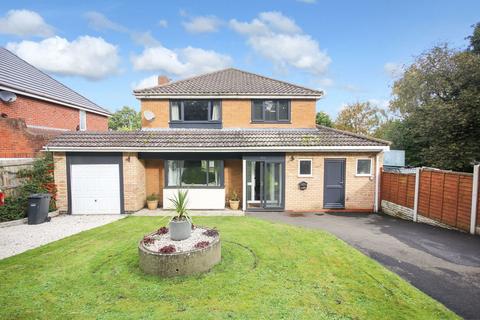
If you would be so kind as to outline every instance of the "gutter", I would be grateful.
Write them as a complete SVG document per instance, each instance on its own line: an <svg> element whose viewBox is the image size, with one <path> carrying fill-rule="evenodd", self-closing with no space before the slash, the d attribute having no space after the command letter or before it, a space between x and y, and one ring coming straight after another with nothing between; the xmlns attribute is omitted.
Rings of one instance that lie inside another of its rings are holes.
<svg viewBox="0 0 480 320"><path fill-rule="evenodd" d="M148 153L153 152L171 153L180 152L178 153L186 152L197 153L214 152L218 153L237 152L318 152L380 152L387 151L391 148L388 146L329 146L307 147L255 147L238 147L234 148L226 147L210 147L182 148L170 148L158 147L154 148L150 147L141 148L137 147L49 147L47 144L43 149L50 152L144 152Z"/></svg>

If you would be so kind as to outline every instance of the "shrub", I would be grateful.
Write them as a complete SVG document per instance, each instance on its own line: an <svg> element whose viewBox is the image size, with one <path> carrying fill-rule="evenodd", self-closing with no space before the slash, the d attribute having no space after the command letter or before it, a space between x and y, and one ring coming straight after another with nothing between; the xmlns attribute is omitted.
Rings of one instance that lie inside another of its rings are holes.
<svg viewBox="0 0 480 320"><path fill-rule="evenodd" d="M157 230L157 234L161 235L166 234L170 231L169 230L167 227L164 226L162 227Z"/></svg>
<svg viewBox="0 0 480 320"><path fill-rule="evenodd" d="M150 201L155 201L159 200L159 199L158 195L157 195L153 193L145 198L147 199L145 200Z"/></svg>
<svg viewBox="0 0 480 320"><path fill-rule="evenodd" d="M205 235L211 237L217 237L219 234L217 230L213 229L209 229L204 232L203 231L203 235Z"/></svg>
<svg viewBox="0 0 480 320"><path fill-rule="evenodd" d="M145 245L149 245L154 243L155 239L151 237L146 236L143 238L143 242Z"/></svg>
<svg viewBox="0 0 480 320"><path fill-rule="evenodd" d="M208 245L211 243L208 241L201 241L197 243L193 246L197 249L200 249L208 247Z"/></svg>
<svg viewBox="0 0 480 320"><path fill-rule="evenodd" d="M8 197L5 200L5 205L0 206L0 221L7 221L19 219L26 216L28 207L28 195L35 193L47 193L51 194L50 211L56 210L56 187L54 183L53 172L53 157L52 153L47 153L44 157L38 158L34 161L32 168L21 170L17 173L17 177L24 180L21 186L16 189L16 196Z"/></svg>
<svg viewBox="0 0 480 320"><path fill-rule="evenodd" d="M235 189L233 189L230 195L230 200L233 201L239 201L239 198L237 193Z"/></svg>
<svg viewBox="0 0 480 320"><path fill-rule="evenodd" d="M174 245L167 245L169 246L165 246L161 248L160 248L158 252L164 254L170 254L176 252L176 249Z"/></svg>

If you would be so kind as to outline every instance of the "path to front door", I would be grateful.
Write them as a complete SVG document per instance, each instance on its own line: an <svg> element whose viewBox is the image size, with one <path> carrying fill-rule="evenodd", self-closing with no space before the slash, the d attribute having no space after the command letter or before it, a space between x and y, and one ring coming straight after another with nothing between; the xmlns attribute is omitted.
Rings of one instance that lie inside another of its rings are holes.
<svg viewBox="0 0 480 320"><path fill-rule="evenodd" d="M479 319L480 309L480 237L418 223L402 220L379 214L325 214L321 215L309 214L302 217L290 217L287 213L255 212L248 215L271 221L285 223L302 227L325 230L335 235L382 264L405 279L424 292L436 299L461 316L467 319Z"/></svg>

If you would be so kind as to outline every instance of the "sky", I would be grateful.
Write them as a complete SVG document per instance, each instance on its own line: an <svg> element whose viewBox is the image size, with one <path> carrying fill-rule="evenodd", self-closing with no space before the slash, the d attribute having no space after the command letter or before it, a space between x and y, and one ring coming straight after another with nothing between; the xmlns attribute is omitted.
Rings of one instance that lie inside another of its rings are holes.
<svg viewBox="0 0 480 320"><path fill-rule="evenodd" d="M468 45L465 38L472 33L472 24L480 22L480 1L333 1L319 0L221 1L33 1L0 1L0 44L19 56L101 106L113 112L126 105L139 109L139 103L132 95L132 89L155 85L157 75L165 75L174 80L229 67L233 67L316 89L324 90L325 95L317 104L318 111L324 111L334 118L345 104L367 100L380 107L386 107L391 96L392 85L404 68L413 62L414 58L435 45L447 42L454 48L464 48Z"/></svg>

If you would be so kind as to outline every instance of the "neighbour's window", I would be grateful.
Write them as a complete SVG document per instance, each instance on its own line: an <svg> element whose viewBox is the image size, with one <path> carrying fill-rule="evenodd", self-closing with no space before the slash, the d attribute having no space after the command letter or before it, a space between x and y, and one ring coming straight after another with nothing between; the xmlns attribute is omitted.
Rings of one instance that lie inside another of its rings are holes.
<svg viewBox="0 0 480 320"><path fill-rule="evenodd" d="M83 131L87 129L87 122L86 115L86 111L82 110L80 110L80 123L79 128L82 132Z"/></svg>
<svg viewBox="0 0 480 320"><path fill-rule="evenodd" d="M169 187L221 187L223 184L223 160L166 160L166 170L167 174L166 179L166 185Z"/></svg>
<svg viewBox="0 0 480 320"><path fill-rule="evenodd" d="M371 174L372 167L372 163L371 159L357 159L357 166L356 175L363 176L370 176Z"/></svg>
<svg viewBox="0 0 480 320"><path fill-rule="evenodd" d="M290 119L290 100L253 100L252 105L252 122L288 122Z"/></svg>
<svg viewBox="0 0 480 320"><path fill-rule="evenodd" d="M298 170L298 175L301 176L312 176L312 160L310 159L299 159L298 164L299 165Z"/></svg>
<svg viewBox="0 0 480 320"><path fill-rule="evenodd" d="M220 100L174 100L170 102L170 117L172 122L219 122L221 119Z"/></svg>

